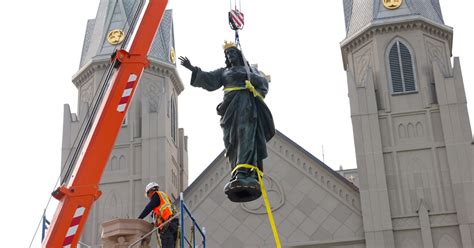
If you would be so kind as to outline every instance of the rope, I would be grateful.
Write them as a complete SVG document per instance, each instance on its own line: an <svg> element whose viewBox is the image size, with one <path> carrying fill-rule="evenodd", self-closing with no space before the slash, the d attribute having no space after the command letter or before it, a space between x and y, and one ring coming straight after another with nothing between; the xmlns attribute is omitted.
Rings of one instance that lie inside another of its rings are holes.
<svg viewBox="0 0 474 248"><path fill-rule="evenodd" d="M177 233L177 237L175 241L175 247L179 247L179 240L181 240L181 231L179 227L178 228Z"/></svg>
<svg viewBox="0 0 474 248"><path fill-rule="evenodd" d="M262 100L264 100L264 98L255 88L251 83L249 80L245 80L246 86L244 87L232 87L224 88L224 91L227 92L239 90L248 90L253 93L254 97L257 97L261 99Z"/></svg>
<svg viewBox="0 0 474 248"><path fill-rule="evenodd" d="M279 241L278 231L275 224L271 208L266 191L263 180L263 172L258 169L258 167L248 164L238 164L232 171L232 175L237 169L242 168L244 168L252 170L257 172L258 178L261 188L263 198L268 217L272 230L275 241L276 246L277 248L281 248L280 239Z"/></svg>
<svg viewBox="0 0 474 248"><path fill-rule="evenodd" d="M192 241L194 247L195 242L195 233L194 222L193 225L191 227L191 232L192 230L191 235L191 240L190 244Z"/></svg>
<svg viewBox="0 0 474 248"><path fill-rule="evenodd" d="M136 240L127 247L130 248L134 246L147 237L152 234L163 226L167 224L179 216L180 216L181 213L177 212L174 216L170 218L166 221L160 225L152 229L152 230L145 234L140 237L140 238ZM159 233L157 231L156 235L158 236L158 242L162 241L161 240L159 237ZM161 247L161 244L160 245Z"/></svg>
<svg viewBox="0 0 474 248"><path fill-rule="evenodd" d="M237 0L234 0L234 9L237 9ZM229 3L230 9L232 9L232 0L230 0ZM240 0L238 1L239 3L239 11L241 8L241 1Z"/></svg>

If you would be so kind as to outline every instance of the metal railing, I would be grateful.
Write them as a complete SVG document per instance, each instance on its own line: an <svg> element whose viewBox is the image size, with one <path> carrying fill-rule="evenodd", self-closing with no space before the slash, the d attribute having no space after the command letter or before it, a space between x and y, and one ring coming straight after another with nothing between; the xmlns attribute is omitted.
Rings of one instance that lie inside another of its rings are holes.
<svg viewBox="0 0 474 248"><path fill-rule="evenodd" d="M167 224L174 219L178 218L179 215L180 217L180 213L176 213L173 217L169 219L157 227L156 227L149 232L144 235L139 239L134 242L128 246L128 248L132 248L132 247L140 242L152 234L152 233L157 232L157 233L159 237L159 233L157 231L162 227Z"/></svg>
<svg viewBox="0 0 474 248"><path fill-rule="evenodd" d="M184 248L184 241L186 241L189 246L194 248L196 247L195 230L197 229L201 235L202 237L202 247L205 248L206 246L205 231L204 227L202 230L199 226L184 202L184 196L182 192L181 191L180 195L181 221L180 219L181 235L181 248ZM184 217L185 213L187 214L192 221L191 233L192 241L192 247L190 242L186 239L185 232Z"/></svg>

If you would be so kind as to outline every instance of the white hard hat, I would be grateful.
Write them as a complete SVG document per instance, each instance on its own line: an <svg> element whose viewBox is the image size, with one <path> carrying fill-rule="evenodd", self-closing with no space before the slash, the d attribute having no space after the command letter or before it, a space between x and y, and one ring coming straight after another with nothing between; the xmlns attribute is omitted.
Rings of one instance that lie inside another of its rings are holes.
<svg viewBox="0 0 474 248"><path fill-rule="evenodd" d="M150 182L145 188L145 193L146 193L151 189L155 187L158 187L159 189L159 184L155 182Z"/></svg>

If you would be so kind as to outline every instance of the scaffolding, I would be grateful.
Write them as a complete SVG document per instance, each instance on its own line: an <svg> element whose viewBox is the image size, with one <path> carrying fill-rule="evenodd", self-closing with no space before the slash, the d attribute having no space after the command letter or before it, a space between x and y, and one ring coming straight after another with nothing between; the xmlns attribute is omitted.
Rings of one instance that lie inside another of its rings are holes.
<svg viewBox="0 0 474 248"><path fill-rule="evenodd" d="M199 248L205 248L206 246L205 229L200 227L188 208L185 203L183 194L181 191L180 196L180 214L181 212L180 219L180 247L183 248L185 247L185 241L188 246L186 247ZM185 217L189 218L191 222L189 237L186 236L187 232L185 226L186 222L185 221ZM200 236L196 237L196 230L198 230ZM200 238L201 243L197 242L197 238Z"/></svg>

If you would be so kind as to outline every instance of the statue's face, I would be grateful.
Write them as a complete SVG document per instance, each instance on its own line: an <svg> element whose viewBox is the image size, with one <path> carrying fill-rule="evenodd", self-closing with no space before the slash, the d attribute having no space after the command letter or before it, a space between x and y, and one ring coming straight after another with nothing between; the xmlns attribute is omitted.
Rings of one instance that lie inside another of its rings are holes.
<svg viewBox="0 0 474 248"><path fill-rule="evenodd" d="M241 63L241 59L239 51L236 49L231 49L233 48L226 50L226 52L225 54L228 61L233 65L237 65Z"/></svg>

